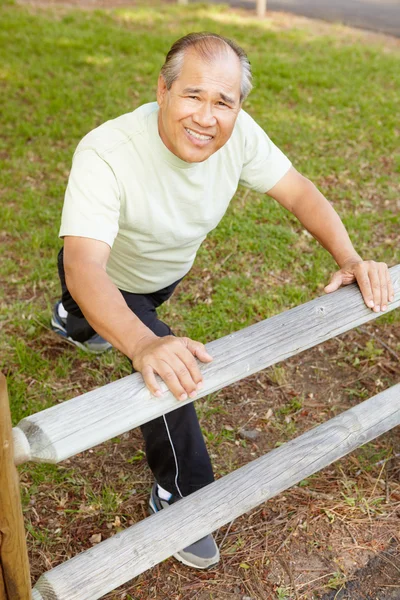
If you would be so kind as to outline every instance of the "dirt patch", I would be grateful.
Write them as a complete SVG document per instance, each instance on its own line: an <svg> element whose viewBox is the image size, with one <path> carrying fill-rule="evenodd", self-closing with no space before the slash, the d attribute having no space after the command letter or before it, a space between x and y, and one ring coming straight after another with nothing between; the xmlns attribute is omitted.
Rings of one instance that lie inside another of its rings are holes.
<svg viewBox="0 0 400 600"><path fill-rule="evenodd" d="M400 597L400 556L398 547L396 540L392 540L390 547L385 551L379 553L371 559L365 567L357 571L354 575L354 579L339 592L333 591L322 598L322 600L370 600L374 599L383 600L398 600Z"/></svg>

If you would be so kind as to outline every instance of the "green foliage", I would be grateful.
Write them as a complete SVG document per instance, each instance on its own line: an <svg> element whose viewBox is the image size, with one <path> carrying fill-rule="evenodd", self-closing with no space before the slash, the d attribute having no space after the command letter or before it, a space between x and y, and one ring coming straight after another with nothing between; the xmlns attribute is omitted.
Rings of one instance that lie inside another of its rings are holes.
<svg viewBox="0 0 400 600"><path fill-rule="evenodd" d="M281 586L276 589L276 599L279 600L289 600L292 596L292 590L290 587L286 586Z"/></svg>
<svg viewBox="0 0 400 600"><path fill-rule="evenodd" d="M302 408L303 404L303 400L296 397L292 399L289 403L282 407L277 411L277 414L284 415L288 415L293 414L297 412Z"/></svg>
<svg viewBox="0 0 400 600"><path fill-rule="evenodd" d="M347 580L346 575L340 571L336 571L329 580L327 584L328 587L335 590L343 588Z"/></svg>

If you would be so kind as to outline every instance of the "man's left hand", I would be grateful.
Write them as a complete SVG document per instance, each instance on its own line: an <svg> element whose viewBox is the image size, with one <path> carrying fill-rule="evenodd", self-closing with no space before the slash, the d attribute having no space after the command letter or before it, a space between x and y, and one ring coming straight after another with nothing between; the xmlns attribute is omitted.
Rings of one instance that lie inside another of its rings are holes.
<svg viewBox="0 0 400 600"><path fill-rule="evenodd" d="M337 290L342 286L357 282L366 305L375 312L385 311L387 308L387 303L393 301L394 297L394 292L388 268L386 264L373 261L352 260L344 264L341 269L333 274L329 284L323 289L327 294Z"/></svg>

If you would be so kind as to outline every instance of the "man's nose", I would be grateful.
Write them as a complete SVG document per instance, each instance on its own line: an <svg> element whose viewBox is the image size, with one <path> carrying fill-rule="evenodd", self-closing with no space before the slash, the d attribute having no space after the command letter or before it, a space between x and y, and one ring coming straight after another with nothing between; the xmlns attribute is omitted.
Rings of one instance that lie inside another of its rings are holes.
<svg viewBox="0 0 400 600"><path fill-rule="evenodd" d="M216 121L216 117L214 116L213 109L212 105L206 103L202 103L195 112L192 117L195 122L200 125L204 127L209 127L215 125Z"/></svg>

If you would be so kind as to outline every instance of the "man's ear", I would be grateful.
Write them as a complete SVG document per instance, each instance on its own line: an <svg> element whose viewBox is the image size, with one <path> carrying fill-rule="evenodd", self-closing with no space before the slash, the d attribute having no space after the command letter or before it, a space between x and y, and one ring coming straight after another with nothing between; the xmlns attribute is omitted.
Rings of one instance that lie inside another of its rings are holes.
<svg viewBox="0 0 400 600"><path fill-rule="evenodd" d="M163 103L167 92L168 91L164 77L160 74L158 79L157 90L157 101L160 107Z"/></svg>

